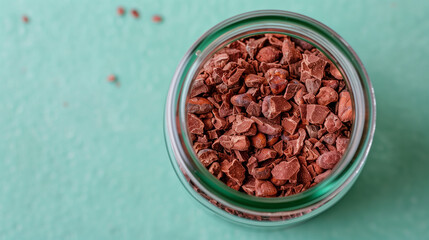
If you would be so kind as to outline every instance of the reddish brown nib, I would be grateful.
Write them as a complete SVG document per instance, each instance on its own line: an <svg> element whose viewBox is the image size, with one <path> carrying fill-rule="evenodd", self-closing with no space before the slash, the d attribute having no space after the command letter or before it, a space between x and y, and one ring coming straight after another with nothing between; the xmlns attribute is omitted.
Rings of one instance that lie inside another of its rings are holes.
<svg viewBox="0 0 429 240"><path fill-rule="evenodd" d="M29 20L28 16L24 15L23 17L22 15L22 20L24 23L28 23L29 21Z"/></svg>
<svg viewBox="0 0 429 240"><path fill-rule="evenodd" d="M140 16L138 11L136 9L132 9L131 12L132 16L135 18L139 18L139 16Z"/></svg>
<svg viewBox="0 0 429 240"><path fill-rule="evenodd" d="M125 11L123 7L118 7L117 10L117 14L121 16L125 14Z"/></svg>
<svg viewBox="0 0 429 240"><path fill-rule="evenodd" d="M162 21L162 17L158 15L154 15L152 18L152 21L156 23L158 23Z"/></svg>
<svg viewBox="0 0 429 240"><path fill-rule="evenodd" d="M107 79L109 82L113 82L116 81L116 76L112 74L108 76Z"/></svg>

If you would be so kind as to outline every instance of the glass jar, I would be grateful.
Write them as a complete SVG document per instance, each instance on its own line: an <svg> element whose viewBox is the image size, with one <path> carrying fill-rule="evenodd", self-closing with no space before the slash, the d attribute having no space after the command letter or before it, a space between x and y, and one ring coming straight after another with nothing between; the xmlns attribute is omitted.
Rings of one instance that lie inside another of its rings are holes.
<svg viewBox="0 0 429 240"><path fill-rule="evenodd" d="M284 11L267 10L244 13L226 20L216 25L200 37L192 46L181 61L174 75L169 91L166 104L165 121L165 138L172 165L179 179L191 195L204 206L216 213L230 220L241 223L259 226L281 226L293 224L310 218L330 207L344 195L356 180L365 162L372 141L375 128L375 100L372 86L363 65L351 47L335 32L323 24L303 15ZM326 55L338 68L343 75L352 97L355 116L349 145L341 161L325 180L313 187L301 193L292 196L273 198L264 198L252 196L233 190L210 174L206 168L201 164L193 150L187 130L185 104L192 81L208 58L226 45L241 38L264 33L273 33L286 34L310 42Z"/></svg>

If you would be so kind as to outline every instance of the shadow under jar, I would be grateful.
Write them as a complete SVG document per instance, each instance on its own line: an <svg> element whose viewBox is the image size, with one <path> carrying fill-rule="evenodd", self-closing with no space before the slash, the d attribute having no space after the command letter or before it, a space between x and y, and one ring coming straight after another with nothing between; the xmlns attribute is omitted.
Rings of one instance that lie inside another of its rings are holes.
<svg viewBox="0 0 429 240"><path fill-rule="evenodd" d="M195 42L179 64L170 87L166 103L165 122L165 136L171 162L179 179L191 195L203 205L214 212L235 222L258 226L285 226L308 219L330 207L344 195L356 180L364 164L370 148L375 128L375 100L373 90L365 69L357 56L351 48L341 37L328 27L310 18L294 13L282 11L267 10L245 13L223 21L208 31ZM206 62L217 52L229 44L237 40L261 34L282 34L309 42L329 58L332 63L336 65L343 77L352 99L354 114L354 119L351 129L350 142L340 161L325 180L302 192L291 196L267 198L251 196L230 188L210 173L200 162L193 149L187 125L187 103L192 83Z"/></svg>

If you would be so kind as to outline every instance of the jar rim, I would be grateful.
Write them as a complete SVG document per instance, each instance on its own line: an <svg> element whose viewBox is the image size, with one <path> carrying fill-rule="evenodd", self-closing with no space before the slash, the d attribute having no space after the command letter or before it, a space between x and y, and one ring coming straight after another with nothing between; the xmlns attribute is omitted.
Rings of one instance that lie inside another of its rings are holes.
<svg viewBox="0 0 429 240"><path fill-rule="evenodd" d="M375 97L369 78L360 60L354 51L340 36L327 26L311 18L295 13L276 10L262 10L241 14L223 21L206 32L194 43L180 63L173 78L166 103L165 134L167 145L171 146L172 160L182 161L183 169L190 180L212 198L227 206L245 211L271 213L300 210L328 201L355 179L364 164L371 145L375 129ZM224 46L226 41L232 37L237 37L241 33L256 31L260 33L268 33L267 29L282 29L295 33L290 35L306 40L313 40L327 56L341 68L351 87L351 94L354 98L355 120L349 146L343 157L346 161L342 161L337 168L328 178L311 188L301 193L286 197L266 198L251 196L231 189L210 174L205 167L200 164L190 145L186 129L186 118L185 103L190 84L202 62L215 50ZM189 157L194 161L186 161ZM319 41L314 41L315 37Z"/></svg>

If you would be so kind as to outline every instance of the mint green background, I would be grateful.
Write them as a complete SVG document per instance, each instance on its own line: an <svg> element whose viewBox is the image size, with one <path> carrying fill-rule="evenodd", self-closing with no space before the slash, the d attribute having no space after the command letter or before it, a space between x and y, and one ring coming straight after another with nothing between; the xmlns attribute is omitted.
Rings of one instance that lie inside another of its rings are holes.
<svg viewBox="0 0 429 240"><path fill-rule="evenodd" d="M284 0L242 1L175 1L39 0L0 0L0 239L80 239L238 239L421 239L429 237L429 125L429 60L429 1L288 1ZM377 130L372 149L362 174L350 192L334 207L308 222L285 230L266 231L234 225L207 212L188 195L177 179L169 162L163 139L163 115L166 93L174 71L185 52L202 33L218 22L239 13L260 9L283 9L305 14L330 26L348 41L363 61L373 82L377 99ZM141 18L137 20L128 15L118 18L115 8L120 5L141 10ZM107 82L105 77L112 73L117 74L121 84L119 88ZM166 19L161 25L150 22L152 14L161 14ZM22 24L21 14L29 15L30 24Z"/></svg>

